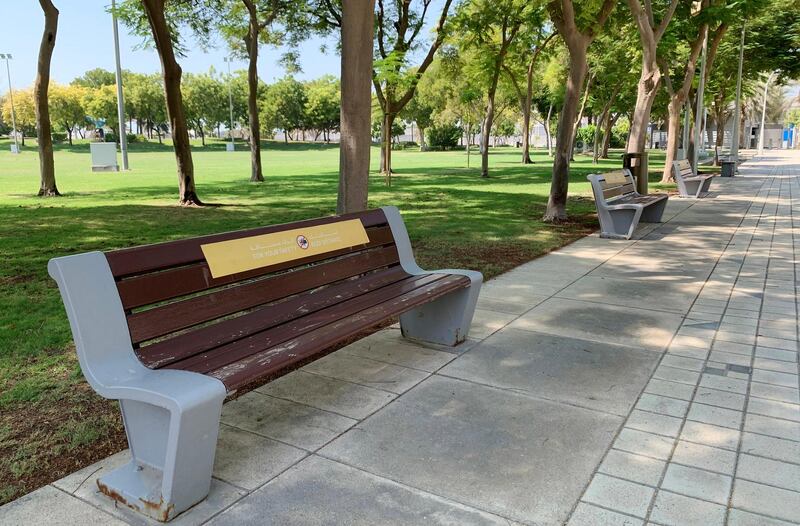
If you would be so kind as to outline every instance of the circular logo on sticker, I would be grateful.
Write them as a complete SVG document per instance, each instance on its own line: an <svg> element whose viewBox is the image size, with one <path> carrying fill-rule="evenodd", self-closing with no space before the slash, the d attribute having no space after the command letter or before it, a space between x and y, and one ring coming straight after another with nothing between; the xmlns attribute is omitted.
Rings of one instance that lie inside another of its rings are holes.
<svg viewBox="0 0 800 526"><path fill-rule="evenodd" d="M308 239L303 235L298 235L296 239L296 241L299 247L304 250L308 249L310 244L309 243Z"/></svg>

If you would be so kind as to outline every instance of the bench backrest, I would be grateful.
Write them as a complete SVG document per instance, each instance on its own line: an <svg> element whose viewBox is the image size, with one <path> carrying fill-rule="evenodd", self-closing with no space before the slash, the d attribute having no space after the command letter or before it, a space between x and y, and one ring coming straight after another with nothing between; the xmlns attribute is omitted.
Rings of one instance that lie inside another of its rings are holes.
<svg viewBox="0 0 800 526"><path fill-rule="evenodd" d="M673 172L675 176L689 177L694 175L694 173L690 163L688 159L683 159L679 160L673 160Z"/></svg>
<svg viewBox="0 0 800 526"><path fill-rule="evenodd" d="M357 295L358 284L345 281L378 270L387 270L387 279L396 279L401 272L395 240L383 210L377 209L359 213L206 236L112 251L105 254L115 280L126 316L132 343L143 364L156 368L167 366L185 353L212 348L298 317L306 306L281 300L337 282L344 282L335 293ZM369 238L369 243L224 276L213 278L200 245L332 223L348 219L360 219ZM216 327L225 320L223 329Z"/></svg>
<svg viewBox="0 0 800 526"><path fill-rule="evenodd" d="M624 169L605 173L598 176L597 181L600 187L599 189L602 193L602 198L606 201L622 196L634 193L636 192L635 182L629 169Z"/></svg>

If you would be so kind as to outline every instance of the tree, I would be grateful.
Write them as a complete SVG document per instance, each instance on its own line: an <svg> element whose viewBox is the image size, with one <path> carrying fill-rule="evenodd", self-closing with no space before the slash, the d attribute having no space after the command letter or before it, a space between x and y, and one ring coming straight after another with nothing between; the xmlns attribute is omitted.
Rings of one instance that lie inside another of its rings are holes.
<svg viewBox="0 0 800 526"><path fill-rule="evenodd" d="M267 87L261 106L261 119L264 127L269 130L278 129L283 130L285 143L291 138L291 132L301 128L305 125L304 120L306 115L305 108L307 99L304 85L292 77L288 76Z"/></svg>
<svg viewBox="0 0 800 526"><path fill-rule="evenodd" d="M95 68L84 73L84 75L75 78L70 84L87 88L97 88L108 85L116 85L116 80L115 73L101 68Z"/></svg>
<svg viewBox="0 0 800 526"><path fill-rule="evenodd" d="M552 21L561 36L569 51L569 73L567 78L564 105L559 118L556 147L551 188L544 220L551 222L563 221L567 218L566 205L568 189L570 156L573 142L573 128L576 117L578 101L587 71L587 49L608 18L615 5L614 0L598 0L582 3L578 12L572 0L551 0L547 7Z"/></svg>
<svg viewBox="0 0 800 526"><path fill-rule="evenodd" d="M132 105L136 112L136 119L147 128L148 137L152 139L152 133L155 129L161 143L161 125L167 121L166 112L166 105L163 86L163 80L159 75L133 75L128 79L126 87L126 101Z"/></svg>
<svg viewBox="0 0 800 526"><path fill-rule="evenodd" d="M425 131L433 125L434 121L434 113L435 109L428 99L426 99L422 83L420 83L417 92L401 113L401 117L417 125L420 141L420 151L426 151L425 135Z"/></svg>
<svg viewBox="0 0 800 526"><path fill-rule="evenodd" d="M304 121L309 128L317 131L317 138L320 132L326 142L330 142L330 133L339 129L340 123L341 100L340 80L328 74L318 79L308 82L305 86L306 100Z"/></svg>
<svg viewBox="0 0 800 526"><path fill-rule="evenodd" d="M370 146L370 78L373 66L372 51L374 28L374 0L359 1L344 0L342 5L341 28L341 129L339 179L339 188L337 202L337 213L341 214L365 210L367 206Z"/></svg>
<svg viewBox="0 0 800 526"><path fill-rule="evenodd" d="M81 102L86 114L96 122L102 122L109 127L113 129L118 129L117 96L115 85L105 85L95 89L85 90Z"/></svg>
<svg viewBox="0 0 800 526"><path fill-rule="evenodd" d="M154 42L160 58L164 80L165 97L177 166L177 172L179 184L179 201L181 205L202 205L195 188L194 173L191 149L184 111L181 89L180 90L182 70L175 57L172 33L166 19L165 12L165 0L142 0L142 5L146 13L151 29Z"/></svg>
<svg viewBox="0 0 800 526"><path fill-rule="evenodd" d="M20 133L22 146L24 146L25 134L35 132L36 116L33 90L27 89L25 90L13 90L14 114L17 130ZM12 123L12 116L11 97L5 97L3 101L2 111L4 120L8 123Z"/></svg>
<svg viewBox="0 0 800 526"><path fill-rule="evenodd" d="M59 12L50 0L38 0L43 11L45 20L43 33L40 45L37 67L37 74L34 86L35 98L35 107L40 168L40 186L38 196L60 196L56 185L51 126L48 99L48 94L50 82L50 65L56 40Z"/></svg>
<svg viewBox="0 0 800 526"><path fill-rule="evenodd" d="M227 93L222 83L212 75L213 71L208 74L185 74L182 86L185 108L187 119L201 138L201 142L205 147L205 130L215 128L217 124L226 120L228 114Z"/></svg>
<svg viewBox="0 0 800 526"><path fill-rule="evenodd" d="M83 106L83 101L85 89L78 85L65 86L54 84L50 86L49 103L50 111L53 121L61 125L66 131L70 145L73 144L72 138L73 130L85 121L86 112Z"/></svg>
<svg viewBox="0 0 800 526"><path fill-rule="evenodd" d="M637 90L637 98L632 121L627 151L631 153L643 153L650 119L650 114L661 80L661 72L658 65L658 46L674 14L678 4L678 0L669 0L669 4L664 7L664 12L659 14L656 10L663 4L655 3L656 8L651 0L645 0L644 5L638 0L628 0L629 7L640 36L642 52L642 68ZM660 15L660 21L656 21L656 15Z"/></svg>
<svg viewBox="0 0 800 526"><path fill-rule="evenodd" d="M483 73L487 78L482 79L486 89L486 107L481 132L481 177L488 177L489 140L495 115L495 97L501 73L507 53L519 30L530 14L531 3L526 0L476 0L460 5L454 25L458 28L464 49L474 49L481 66L476 70Z"/></svg>
<svg viewBox="0 0 800 526"><path fill-rule="evenodd" d="M378 0L375 25L377 33L375 41L377 58L374 62L372 76L373 85L383 114L383 131L381 145L381 172L391 177L391 136L390 131L397 116L414 95L418 82L432 62L435 54L445 38L444 27L452 0L445 0L435 30L435 36L420 64L414 68L410 63L413 53L420 45L418 39L425 25L426 15L433 0L420 0L421 6L416 10L411 8L412 0L405 0L401 2L392 2L387 6L384 0Z"/></svg>

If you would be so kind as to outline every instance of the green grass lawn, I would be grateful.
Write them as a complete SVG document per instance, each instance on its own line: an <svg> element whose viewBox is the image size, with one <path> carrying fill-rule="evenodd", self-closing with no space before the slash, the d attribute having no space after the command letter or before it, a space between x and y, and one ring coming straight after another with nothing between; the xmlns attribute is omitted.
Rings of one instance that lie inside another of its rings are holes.
<svg viewBox="0 0 800 526"><path fill-rule="evenodd" d="M258 184L249 183L249 154L244 144L230 154L219 141L196 147L193 155L199 196L205 201L223 207L179 208L174 157L169 146L150 143L131 145L129 173L91 173L88 144L56 146L55 160L60 198L38 199L38 159L32 139L18 156L10 154L8 141L0 140L0 429L0 504L103 457L125 444L115 405L96 397L82 379L71 344L69 329L57 289L46 273L46 263L52 257L93 250L105 250L217 232L285 222L332 214L335 210L338 172L338 147L325 145L266 143L263 153L266 182ZM569 210L572 221L561 226L541 223L550 186L551 161L543 151L535 151L533 165L521 165L517 148L495 148L491 154L491 178L479 177L479 156L473 151L468 169L466 152L396 151L393 156L395 174L390 188L377 173L370 180L370 206L398 205L406 220L418 259L425 268L454 267L478 269L490 277L558 247L597 227L586 174L620 167L619 153L595 166L588 157L578 156L572 167ZM650 163L652 181L658 180L664 153L653 152ZM373 168L377 166L378 150L373 150Z"/></svg>

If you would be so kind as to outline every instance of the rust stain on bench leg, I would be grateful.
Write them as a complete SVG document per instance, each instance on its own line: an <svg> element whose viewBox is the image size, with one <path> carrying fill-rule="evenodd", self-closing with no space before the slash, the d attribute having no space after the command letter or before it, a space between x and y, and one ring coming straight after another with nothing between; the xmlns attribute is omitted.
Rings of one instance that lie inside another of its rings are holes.
<svg viewBox="0 0 800 526"><path fill-rule="evenodd" d="M98 487L101 493L111 498L115 501L128 507L135 511L141 512L161 522L167 522L172 518L171 515L174 508L174 504L165 505L163 498L158 502L151 502L145 499L139 498L138 501L143 505L144 509L132 503L128 502L125 497L115 490L104 484L99 480L97 480Z"/></svg>

